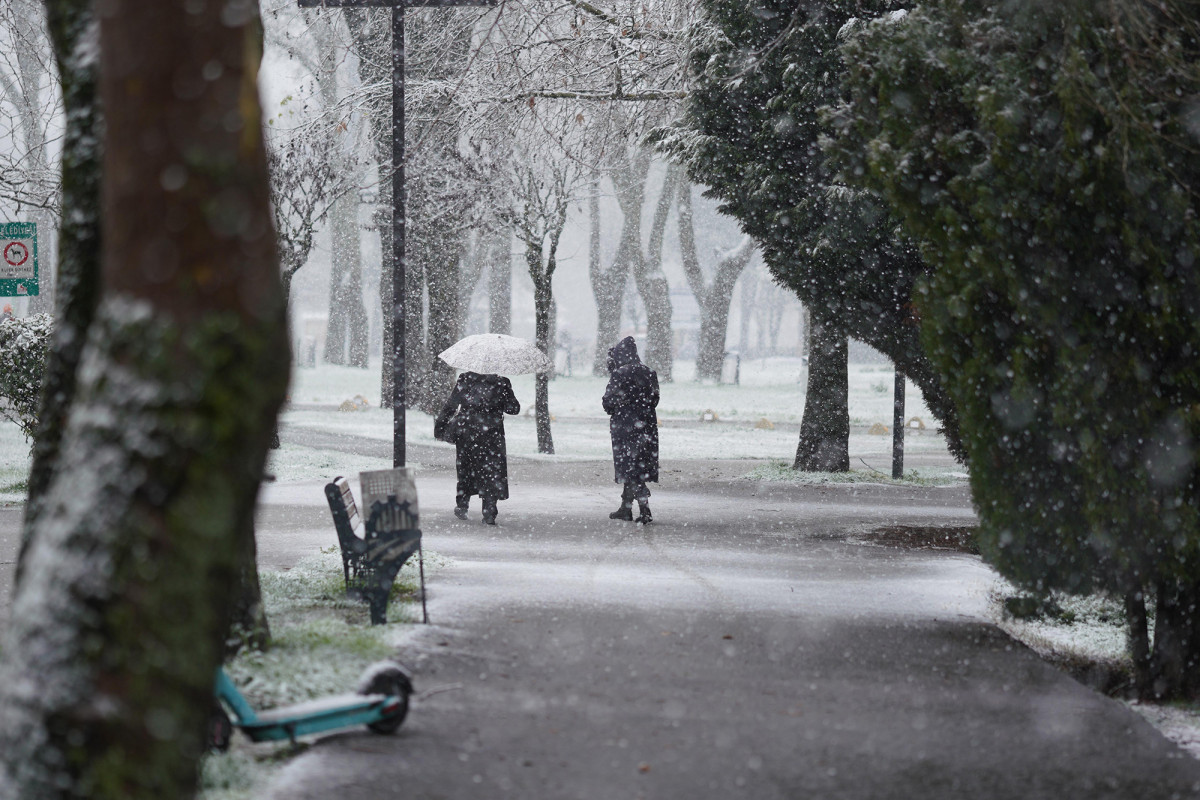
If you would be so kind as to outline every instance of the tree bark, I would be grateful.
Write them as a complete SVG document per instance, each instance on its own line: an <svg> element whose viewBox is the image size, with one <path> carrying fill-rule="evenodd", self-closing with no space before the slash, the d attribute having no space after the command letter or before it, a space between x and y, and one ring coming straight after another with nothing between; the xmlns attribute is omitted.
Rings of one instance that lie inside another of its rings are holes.
<svg viewBox="0 0 1200 800"><path fill-rule="evenodd" d="M837 472L849 470L848 438L849 432L847 363L848 359L848 340L814 312L807 389L798 445L793 469L805 471Z"/></svg>
<svg viewBox="0 0 1200 800"><path fill-rule="evenodd" d="M1200 580L1161 580L1156 587L1156 610L1154 634L1147 681L1154 698L1165 699L1194 698L1200 695Z"/></svg>
<svg viewBox="0 0 1200 800"><path fill-rule="evenodd" d="M1127 620L1130 651L1134 668L1135 690L1139 698L1150 700L1153 696L1153 684L1147 614L1144 591L1140 589L1126 593L1124 599Z"/></svg>
<svg viewBox="0 0 1200 800"><path fill-rule="evenodd" d="M735 248L718 259L711 282L705 280L695 245L694 222L691 200L692 185L685 180L679 187L679 233L681 254L686 278L701 310L700 329L695 377L701 381L720 382L725 355L729 311L733 292L738 279L754 252L753 242L748 236ZM747 321L743 319L743 340Z"/></svg>
<svg viewBox="0 0 1200 800"><path fill-rule="evenodd" d="M592 185L589 200L590 237L589 258L589 275L597 309L597 335L592 369L595 376L607 376L607 350L616 343L619 336L623 298L628 277L629 261L620 252L608 268L603 267L600 249L601 223L599 208L599 186L596 180ZM623 232L621 243L625 247L625 237Z"/></svg>
<svg viewBox="0 0 1200 800"><path fill-rule="evenodd" d="M548 398L550 373L542 372L535 375L535 412L538 452L544 454L551 454L555 452L552 435ZM535 282L535 335L537 347L549 356L552 354L550 337L552 306L552 294L550 277Z"/></svg>
<svg viewBox="0 0 1200 800"><path fill-rule="evenodd" d="M489 331L507 335L511 333L512 283L512 262L508 235L498 234L493 242L489 240L488 259L489 281L488 285L489 295Z"/></svg>
<svg viewBox="0 0 1200 800"><path fill-rule="evenodd" d="M327 363L344 364L360 368L368 367L368 333L367 316L362 293L362 267L360 230L358 222L359 201L355 195L346 194L333 201L330 217L330 232L332 244L329 311L323 358Z"/></svg>
<svg viewBox="0 0 1200 800"><path fill-rule="evenodd" d="M672 381L673 349L671 322L673 309L670 298L670 288L662 267L662 250L668 216L676 195L676 187L683 177L683 167L669 165L652 223L646 255L634 262L635 283L647 312L647 338L645 363L657 372L660 383ZM640 205L637 212L640 217Z"/></svg>
<svg viewBox="0 0 1200 800"><path fill-rule="evenodd" d="M101 93L105 115L102 298L87 338L63 447L30 542L4 645L0 699L0 796L33 799L74 797L135 799L191 796L211 705L212 683L230 621L241 539L248 535L273 424L286 389L288 363L283 300L275 257L254 61L253 5L238 16L222 4L197 5L176 0L141 5L123 0L100 21ZM182 188L164 188L163 171L182 165L189 175Z"/></svg>
<svg viewBox="0 0 1200 800"><path fill-rule="evenodd" d="M59 267L55 330L44 378L30 475L17 576L19 582L28 541L42 510L42 502L58 461L67 418L77 387L77 372L87 332L93 320L101 290L101 217L100 186L102 147L99 138L100 110L96 101L97 79L95 19L91 0L57 0L47 3L47 22L62 85L65 125L62 164L62 221L59 234Z"/></svg>
<svg viewBox="0 0 1200 800"><path fill-rule="evenodd" d="M456 376L456 370L437 358L437 354L450 347L460 338L462 322L458 300L462 240L461 233L456 231L441 242L438 254L431 253L426 265L426 274L429 299L426 347L422 354L427 359L423 389L417 403L427 414L436 415L453 389Z"/></svg>
<svg viewBox="0 0 1200 800"><path fill-rule="evenodd" d="M394 389L394 334L392 322L394 316L393 257L392 150L391 107L373 96L366 106L370 127L370 135L378 171L379 203L373 221L379 231L381 256L379 289L382 326L381 391L380 408L390 409L393 405ZM365 9L345 7L343 11L358 58L360 81L365 85L374 85L390 81L391 49L390 16L372 13ZM405 327L411 324L406 308Z"/></svg>
<svg viewBox="0 0 1200 800"><path fill-rule="evenodd" d="M757 272L753 272L742 281L739 296L740 313L739 330L739 349L746 356L756 355L751 351L750 334L750 327L756 307L756 301L759 291L760 279Z"/></svg>
<svg viewBox="0 0 1200 800"><path fill-rule="evenodd" d="M326 363L345 364L360 368L368 367L369 327L367 314L362 294L362 266L359 215L360 202L356 194L339 187L340 194L330 206L329 229L332 246L329 302L323 358ZM333 26L337 18L330 15L314 15L306 18L322 59L310 67L316 78L324 109L335 109L339 101L339 85L337 65L331 66L323 57L341 45ZM356 160L340 145L331 148L334 173L340 175L356 175L355 184L359 170Z"/></svg>

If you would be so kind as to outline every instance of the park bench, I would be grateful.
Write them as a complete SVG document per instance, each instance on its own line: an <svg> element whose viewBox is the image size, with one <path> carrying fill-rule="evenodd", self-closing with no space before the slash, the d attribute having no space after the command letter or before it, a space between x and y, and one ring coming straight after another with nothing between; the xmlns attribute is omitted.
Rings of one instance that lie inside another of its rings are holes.
<svg viewBox="0 0 1200 800"><path fill-rule="evenodd" d="M413 504L406 500L402 501L393 493L371 503L365 523L361 518L348 480L339 476L325 486L325 492L333 518L342 557L347 597L366 601L369 606L372 625L386 623L386 607L396 575L410 556L420 548L421 532L417 524L418 518Z"/></svg>

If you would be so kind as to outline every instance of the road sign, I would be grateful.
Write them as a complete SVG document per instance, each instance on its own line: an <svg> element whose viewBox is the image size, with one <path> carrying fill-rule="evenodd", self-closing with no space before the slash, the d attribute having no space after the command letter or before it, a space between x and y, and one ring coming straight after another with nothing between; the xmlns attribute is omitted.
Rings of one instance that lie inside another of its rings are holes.
<svg viewBox="0 0 1200 800"><path fill-rule="evenodd" d="M0 223L0 296L32 296L39 295L36 223Z"/></svg>

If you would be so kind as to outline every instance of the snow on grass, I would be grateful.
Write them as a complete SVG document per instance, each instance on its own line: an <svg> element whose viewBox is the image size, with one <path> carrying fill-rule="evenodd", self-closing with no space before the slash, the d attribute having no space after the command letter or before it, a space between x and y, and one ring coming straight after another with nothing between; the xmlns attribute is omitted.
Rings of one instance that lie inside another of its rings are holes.
<svg viewBox="0 0 1200 800"><path fill-rule="evenodd" d="M707 459L790 459L794 456L798 434L797 427L755 428L752 424L702 423L675 424L669 417L660 414L660 458L664 461ZM285 410L284 424L390 442L393 436L391 411L372 408L351 412L322 409ZM551 424L556 460L601 460L612 458L607 417L559 417ZM514 456L539 458L535 422L531 414L505 417L507 453ZM872 467L890 471L892 441L890 435L874 435L864 432L851 434L849 446L852 459L866 459ZM453 450L453 446L433 439L433 417L415 409L406 411L406 436L408 442ZM934 454L949 457L943 437L927 429L906 434L905 451L907 455Z"/></svg>
<svg viewBox="0 0 1200 800"><path fill-rule="evenodd" d="M1132 670L1126 634L1126 614L1120 601L1096 595L1084 596L1054 595L1053 600L1063 611L1059 618L1045 617L1018 619L1006 613L1003 606L1004 598L1025 594L1010 584L1000 581L992 593L993 616L999 627L1052 662L1075 664L1101 664L1125 671Z"/></svg>
<svg viewBox="0 0 1200 800"><path fill-rule="evenodd" d="M961 468L939 467L922 467L907 470L900 479L894 479L889 475L873 469L855 469L842 473L806 472L792 469L789 461L773 461L759 466L742 476L745 480L787 483L801 485L844 484L877 484L903 486L958 486L965 483L967 476Z"/></svg>
<svg viewBox="0 0 1200 800"><path fill-rule="evenodd" d="M1006 581L997 582L990 595L991 614L997 625L1049 661L1075 671L1082 667L1095 665L1130 676L1133 670L1128 641L1126 615L1122 601L1098 595L1082 596L1053 594L1053 600L1063 611L1057 618L1042 617L1018 620L1005 612L1003 599L1023 593ZM1138 713L1168 738L1193 757L1200 758L1200 703L1160 704L1127 699L1126 705ZM1151 638L1153 634L1153 613L1149 620Z"/></svg>
<svg viewBox="0 0 1200 800"><path fill-rule="evenodd" d="M383 470L392 468L392 460L388 458L377 458L291 444L285 442L282 447L269 451L267 473L281 482L295 482L311 480L315 477L326 477L334 475L355 475L360 471Z"/></svg>
<svg viewBox="0 0 1200 800"><path fill-rule="evenodd" d="M754 423L764 418L775 424L799 424L802 416L805 390L800 359L779 357L742 361L739 384L703 384L694 381L694 361L676 361L673 381L661 383L660 418L698 420L703 413L711 410L724 422ZM374 408L380 401L380 372L377 361L367 370L324 364L312 369L294 369L291 399L293 405L314 404L337 405L361 395ZM852 426L891 425L894 375L891 365L849 365L849 409ZM606 418L600 402L608 378L586 375L581 370L572 376L557 376L549 385L550 414L558 418ZM906 387L906 420L918 418L931 433L938 425L911 381ZM514 391L523 408L532 408L534 399L534 375L512 376Z"/></svg>
<svg viewBox="0 0 1200 800"><path fill-rule="evenodd" d="M392 656L401 640L420 617L420 607L414 599L418 589L418 567L415 557L404 566L396 580L387 614L389 625L370 626L366 604L346 599L341 555L334 547L304 559L288 571L260 571L264 603L272 631L272 645L266 652L244 651L225 667L237 687L257 711L353 691L366 667ZM208 755L202 759L200 800L250 800L257 796L286 758L295 752L288 743L252 743L236 731L228 753ZM424 562L427 574L443 567L445 560L427 552Z"/></svg>

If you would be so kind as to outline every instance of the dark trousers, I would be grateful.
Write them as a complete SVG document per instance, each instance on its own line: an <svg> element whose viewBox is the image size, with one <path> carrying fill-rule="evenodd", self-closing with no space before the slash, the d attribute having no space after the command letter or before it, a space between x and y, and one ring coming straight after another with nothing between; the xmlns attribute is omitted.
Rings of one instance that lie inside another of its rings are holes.
<svg viewBox="0 0 1200 800"><path fill-rule="evenodd" d="M622 507L631 507L634 499L638 500L639 504L647 503L651 493L644 481L624 481L622 495Z"/></svg>
<svg viewBox="0 0 1200 800"><path fill-rule="evenodd" d="M464 510L468 508L471 495L462 484L458 484L456 496L456 505L460 508ZM490 516L494 517L497 513L497 500L493 497L481 495L484 516Z"/></svg>

